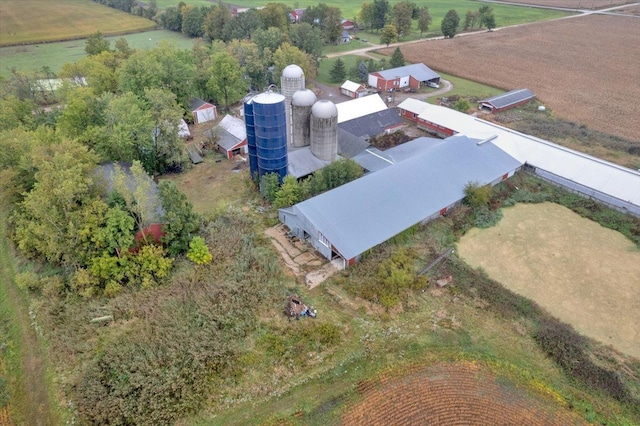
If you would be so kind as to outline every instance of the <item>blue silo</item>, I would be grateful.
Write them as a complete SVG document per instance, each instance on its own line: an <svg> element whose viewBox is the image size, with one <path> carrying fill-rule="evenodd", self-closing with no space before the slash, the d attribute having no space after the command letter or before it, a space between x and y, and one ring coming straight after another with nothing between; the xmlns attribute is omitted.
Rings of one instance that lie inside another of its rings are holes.
<svg viewBox="0 0 640 426"><path fill-rule="evenodd" d="M258 172L260 177L265 174L274 172L279 174L281 183L287 173L287 133L285 103L285 96L274 92L264 92L252 98L254 124L255 128L255 138L257 150L257 156Z"/></svg>
<svg viewBox="0 0 640 426"><path fill-rule="evenodd" d="M247 138L250 172L252 178L258 174L257 150L255 132L255 125L252 100L255 95L250 95L244 98L244 115Z"/></svg>

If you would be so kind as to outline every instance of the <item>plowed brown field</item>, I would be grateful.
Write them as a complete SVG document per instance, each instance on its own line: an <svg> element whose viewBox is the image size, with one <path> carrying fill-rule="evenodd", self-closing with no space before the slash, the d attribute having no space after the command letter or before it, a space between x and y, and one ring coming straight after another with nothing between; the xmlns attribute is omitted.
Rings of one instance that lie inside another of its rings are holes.
<svg viewBox="0 0 640 426"><path fill-rule="evenodd" d="M567 120L584 124L593 129L640 142L640 66L640 49L638 45L640 38L640 20L630 17L600 15L588 15L503 29L445 40L427 41L402 48L402 53L408 62L421 62L440 71L508 90L529 87L539 99L559 116ZM393 48L384 52L390 55Z"/></svg>
<svg viewBox="0 0 640 426"><path fill-rule="evenodd" d="M376 381L361 383L359 387L362 399L351 407L342 417L342 423L346 425L414 425L418 424L449 425L586 425L584 421L575 414L558 405L555 401L531 394L503 377L498 378L494 373L477 365L468 363L439 364L416 371L403 377L385 378Z"/></svg>
<svg viewBox="0 0 640 426"><path fill-rule="evenodd" d="M537 5L549 7L557 7L575 9L602 9L635 2L637 0L557 0L508 0L509 3L517 3L527 5Z"/></svg>

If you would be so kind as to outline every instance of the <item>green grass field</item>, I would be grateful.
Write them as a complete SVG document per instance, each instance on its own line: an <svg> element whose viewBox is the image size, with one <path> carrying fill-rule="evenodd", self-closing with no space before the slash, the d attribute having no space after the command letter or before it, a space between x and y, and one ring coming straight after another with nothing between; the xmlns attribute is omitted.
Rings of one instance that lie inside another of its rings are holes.
<svg viewBox="0 0 640 426"><path fill-rule="evenodd" d="M58 0L54 1L22 0L1 0L0 5L0 46L46 42L82 38L99 31L106 35L113 35L147 30L155 27L155 22L86 0Z"/></svg>
<svg viewBox="0 0 640 426"><path fill-rule="evenodd" d="M12 68L22 71L34 71L46 66L50 67L53 72L58 72L65 63L74 62L86 56L85 50L85 39L36 45L14 46L0 48L0 77L10 76ZM156 30L145 32L107 38L113 47L116 40L122 37L128 41L130 48L141 49L151 48L161 41L167 41L182 49L190 49L193 45L193 40L179 33L166 30Z"/></svg>
<svg viewBox="0 0 640 426"><path fill-rule="evenodd" d="M506 26L521 23L550 19L568 15L563 12L525 7L491 4L498 26ZM420 7L428 6L433 20L431 26L434 31L440 32L440 22L448 10L455 9L458 13L463 23L466 11L479 9L482 4L476 1L468 0L418 0L414 2ZM344 18L351 19L357 19L363 1L348 2L333 0L322 1L328 5L340 8ZM274 0L235 0L231 3L244 7L263 6ZM295 2L301 9L318 4L320 0L301 0ZM157 0L158 7L164 7L177 4L176 0ZM416 38L420 35L414 28L412 34ZM389 0L391 6L401 0ZM283 2L288 5L293 8L293 2ZM193 1L188 4L199 4L201 1ZM208 3L202 0L203 5ZM412 39L408 36L406 40Z"/></svg>

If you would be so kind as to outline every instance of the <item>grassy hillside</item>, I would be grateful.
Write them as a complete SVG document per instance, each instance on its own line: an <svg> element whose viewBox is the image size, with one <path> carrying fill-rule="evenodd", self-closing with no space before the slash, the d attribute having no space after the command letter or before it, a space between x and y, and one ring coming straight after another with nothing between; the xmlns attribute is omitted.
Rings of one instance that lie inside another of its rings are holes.
<svg viewBox="0 0 640 426"><path fill-rule="evenodd" d="M24 1L20 0L3 0L0 4L0 46L55 41L85 37L100 30L104 35L109 35L146 30L155 27L155 23L149 20L131 15L115 9L104 6L89 0Z"/></svg>

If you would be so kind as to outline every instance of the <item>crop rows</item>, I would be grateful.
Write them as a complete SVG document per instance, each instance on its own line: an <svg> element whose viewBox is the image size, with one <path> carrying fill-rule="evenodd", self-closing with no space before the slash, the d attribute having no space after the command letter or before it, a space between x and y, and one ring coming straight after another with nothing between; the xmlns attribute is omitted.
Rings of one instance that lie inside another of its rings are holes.
<svg viewBox="0 0 640 426"><path fill-rule="evenodd" d="M590 15L520 26L446 40L418 43L402 50L406 60L415 63L422 62L434 69L506 90L530 88L537 98L564 119L586 125L590 128L635 141L640 141L640 87L638 83L638 66L640 54L637 43L640 38L640 26L636 18L623 16ZM385 53L391 54L392 49L385 49Z"/></svg>
<svg viewBox="0 0 640 426"><path fill-rule="evenodd" d="M494 425L505 424L550 425L555 424L572 425L585 424L578 417L558 406L554 407L553 403L535 398L510 383L504 384L504 378L499 384L493 374L476 366L464 364L442 364L412 372L403 377L385 377L376 381L361 382L356 389L362 396L361 400L349 408L342 418L344 425L384 425L389 424L400 425L423 424L468 425Z"/></svg>

